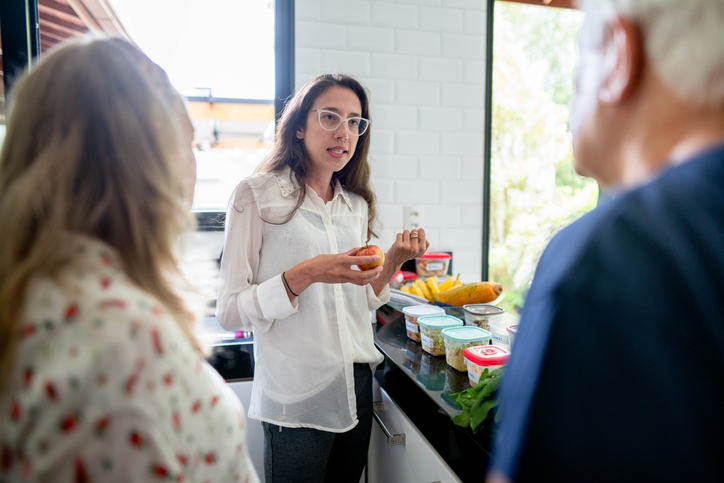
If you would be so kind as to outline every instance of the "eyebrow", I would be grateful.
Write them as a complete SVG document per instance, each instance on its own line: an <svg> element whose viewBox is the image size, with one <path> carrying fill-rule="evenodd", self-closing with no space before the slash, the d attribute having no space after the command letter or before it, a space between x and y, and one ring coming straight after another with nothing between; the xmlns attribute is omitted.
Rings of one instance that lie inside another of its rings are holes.
<svg viewBox="0 0 724 483"><path fill-rule="evenodd" d="M337 113L341 115L339 110L337 108L333 107L322 107L317 110L326 110L331 111ZM350 117L361 117L361 114L353 112L353 113L350 114Z"/></svg>

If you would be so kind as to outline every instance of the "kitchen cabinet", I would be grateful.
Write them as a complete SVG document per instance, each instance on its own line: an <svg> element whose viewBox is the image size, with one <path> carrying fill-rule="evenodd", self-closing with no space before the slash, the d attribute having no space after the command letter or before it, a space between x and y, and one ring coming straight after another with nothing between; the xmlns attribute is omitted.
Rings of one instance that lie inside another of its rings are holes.
<svg viewBox="0 0 724 483"><path fill-rule="evenodd" d="M461 481L450 468L418 429L380 385L375 379L373 385L374 400L378 402L375 409L381 424L374 422L368 456L367 473L367 481L371 483L452 483ZM404 434L404 444L390 445L381 425L394 435Z"/></svg>
<svg viewBox="0 0 724 483"><path fill-rule="evenodd" d="M444 356L434 357L423 351L420 344L407 338L404 315L389 304L378 309L378 322L374 329L375 344L385 357L384 363L375 371L375 380L381 389L379 397L387 397L410 423L431 447L437 458L441 459L452 472L455 479L449 481L478 482L483 481L491 458L489 451L493 435L490 428L485 428L474 435L469 428L462 428L453 424L451 419L462 412L460 406L449 396L470 387L467 373L457 371L447 364ZM416 456L418 466L434 459L430 456ZM418 479L415 481L447 481L443 479Z"/></svg>

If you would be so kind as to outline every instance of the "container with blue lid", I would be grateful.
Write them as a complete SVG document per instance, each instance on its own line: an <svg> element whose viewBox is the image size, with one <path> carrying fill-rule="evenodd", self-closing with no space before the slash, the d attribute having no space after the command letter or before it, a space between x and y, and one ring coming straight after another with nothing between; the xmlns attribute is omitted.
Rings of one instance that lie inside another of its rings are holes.
<svg viewBox="0 0 724 483"><path fill-rule="evenodd" d="M402 310L405 315L406 325L406 331L408 338L417 342L421 342L419 326L417 322L420 317L435 315L442 315L446 312L440 307L428 305L418 305L405 307Z"/></svg>
<svg viewBox="0 0 724 483"><path fill-rule="evenodd" d="M492 337L491 332L474 326L459 327L447 328L441 331L444 340L446 359L448 365L461 372L466 372L467 368L464 357L464 350L469 347L489 344Z"/></svg>
<svg viewBox="0 0 724 483"><path fill-rule="evenodd" d="M421 317L417 320L420 327L421 342L423 349L431 355L436 356L441 356L445 354L445 346L443 337L441 331L458 327L462 327L464 323L461 319L448 315L436 315Z"/></svg>

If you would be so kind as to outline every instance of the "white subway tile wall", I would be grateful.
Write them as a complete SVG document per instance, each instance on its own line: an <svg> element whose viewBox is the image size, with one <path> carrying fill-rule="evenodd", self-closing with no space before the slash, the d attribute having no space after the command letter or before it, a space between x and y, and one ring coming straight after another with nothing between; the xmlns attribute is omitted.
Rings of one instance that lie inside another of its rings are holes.
<svg viewBox="0 0 724 483"><path fill-rule="evenodd" d="M433 251L453 251L453 267L467 283L481 278L483 156L486 2L481 0L400 0L394 1L296 0L296 65L295 80L297 89L313 76L326 72L341 72L355 75L370 91L372 122L370 156L373 186L377 197L379 217L378 238L372 241L387 249L403 226L403 207L408 204L423 205L425 212L425 229Z"/></svg>

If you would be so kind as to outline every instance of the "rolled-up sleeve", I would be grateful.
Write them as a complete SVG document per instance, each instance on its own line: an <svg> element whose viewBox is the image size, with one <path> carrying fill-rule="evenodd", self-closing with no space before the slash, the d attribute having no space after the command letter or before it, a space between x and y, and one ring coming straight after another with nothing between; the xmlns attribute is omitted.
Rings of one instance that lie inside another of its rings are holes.
<svg viewBox="0 0 724 483"><path fill-rule="evenodd" d="M368 284L366 287L367 299L370 310L374 310L387 303L390 299L390 287L387 283L382 290L379 295L376 295L374 290L371 285Z"/></svg>
<svg viewBox="0 0 724 483"><path fill-rule="evenodd" d="M224 250L221 262L216 310L216 316L221 326L228 330L258 330L264 332L270 328L274 320L287 318L298 310L297 300L290 302L280 274L256 285L256 274L258 270L263 237L264 222L261 217L251 188L243 181L237 188L232 196L226 215Z"/></svg>

